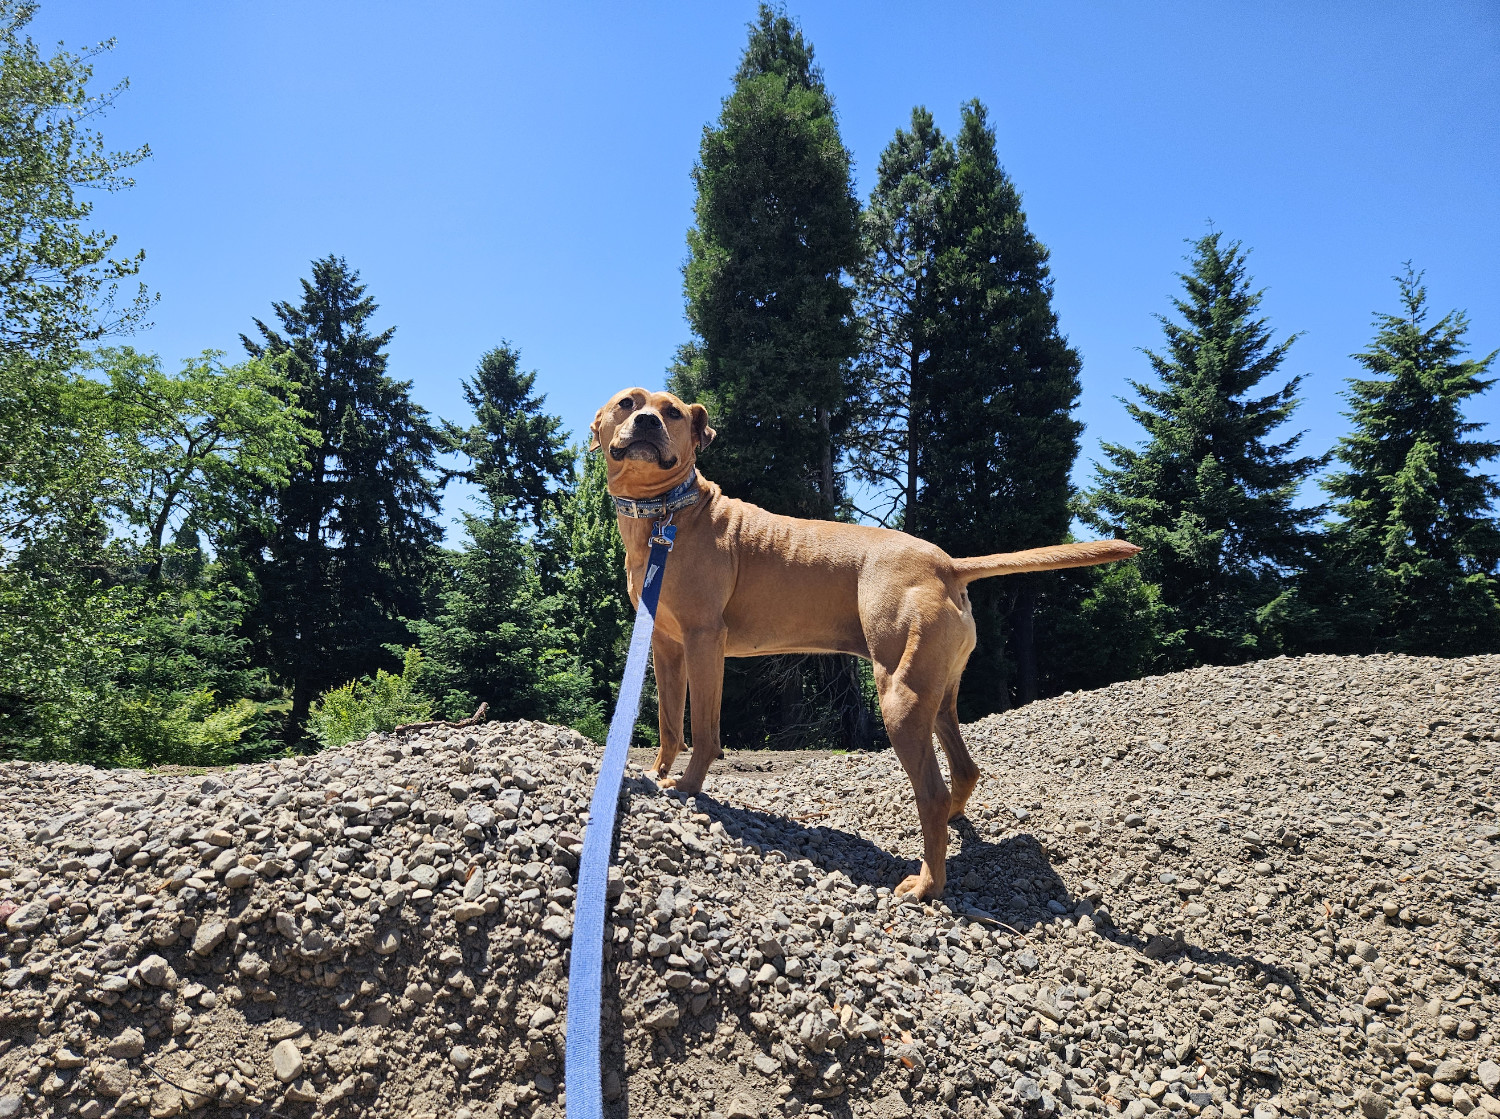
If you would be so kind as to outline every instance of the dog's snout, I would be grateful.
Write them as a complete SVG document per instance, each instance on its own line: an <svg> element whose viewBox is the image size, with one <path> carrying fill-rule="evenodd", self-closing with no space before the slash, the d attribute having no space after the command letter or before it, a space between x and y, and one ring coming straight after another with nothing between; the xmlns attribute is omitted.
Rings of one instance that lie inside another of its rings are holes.
<svg viewBox="0 0 1500 1119"><path fill-rule="evenodd" d="M634 419L634 429L661 429L662 423L658 415L652 412L644 412L637 413Z"/></svg>

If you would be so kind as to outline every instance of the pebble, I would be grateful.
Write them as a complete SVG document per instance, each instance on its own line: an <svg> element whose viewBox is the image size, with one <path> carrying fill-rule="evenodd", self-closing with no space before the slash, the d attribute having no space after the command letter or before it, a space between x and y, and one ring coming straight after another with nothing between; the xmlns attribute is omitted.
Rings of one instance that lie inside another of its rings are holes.
<svg viewBox="0 0 1500 1119"><path fill-rule="evenodd" d="M1182 673L1034 703L963 728L984 777L951 839L946 895L899 905L890 893L921 852L904 775L891 751L835 755L734 752L713 766L703 797L664 793L630 769L609 896L607 960L606 1098L652 1113L766 1119L866 1113L881 1119L1098 1114L1108 1095L1124 1114L1315 1115L1334 1111L1388 1119L1415 1105L1493 1115L1498 981L1493 958L1500 859L1494 828L1500 659L1307 658ZM574 881L599 749L568 729L519 723L373 737L338 750L189 777L0 762L0 1119L44 1114L254 1114L314 1104L324 1112L560 1116Z"/></svg>

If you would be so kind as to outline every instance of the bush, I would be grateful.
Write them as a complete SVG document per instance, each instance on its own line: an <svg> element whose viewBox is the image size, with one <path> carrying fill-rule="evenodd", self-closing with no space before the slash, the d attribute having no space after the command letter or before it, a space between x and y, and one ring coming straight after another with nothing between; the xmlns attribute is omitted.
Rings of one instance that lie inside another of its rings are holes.
<svg viewBox="0 0 1500 1119"><path fill-rule="evenodd" d="M404 723L422 721L431 717L434 705L431 699L416 689L422 674L422 654L417 647L405 650L402 673L396 675L379 669L373 678L366 677L324 693L312 706L308 719L308 731L325 747L336 747L362 739L372 732L389 731Z"/></svg>

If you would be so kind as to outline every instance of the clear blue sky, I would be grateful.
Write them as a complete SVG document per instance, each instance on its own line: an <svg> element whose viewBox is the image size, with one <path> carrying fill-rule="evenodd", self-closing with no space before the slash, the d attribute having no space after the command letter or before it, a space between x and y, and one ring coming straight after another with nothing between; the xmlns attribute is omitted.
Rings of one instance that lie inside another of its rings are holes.
<svg viewBox="0 0 1500 1119"><path fill-rule="evenodd" d="M74 48L113 36L119 45L97 65L104 81L128 75L132 85L102 127L112 146L152 145L133 192L98 200L98 223L148 253L144 278L161 296L153 329L134 340L172 362L210 346L238 353L237 336L276 299L295 298L311 258L338 252L359 270L381 307L379 325L396 325L390 367L437 416L467 419L458 386L483 351L505 338L519 346L556 412L580 436L603 398L625 384L659 385L675 347L686 338L680 275L693 198L690 174L703 126L716 118L755 11L752 2L637 5L155 2L46 0L31 35ZM803 3L792 5L824 68L864 196L883 146L921 102L951 131L961 102L976 95L992 109L1002 160L1022 191L1032 230L1050 247L1061 326L1083 357L1085 443L1077 477L1085 482L1099 442L1137 439L1118 399L1148 368L1138 348L1156 346L1188 240L1214 226L1246 244L1274 331L1303 333L1285 369L1308 376L1298 420L1310 451L1326 450L1345 427L1338 393L1371 335L1371 312L1397 309L1393 276L1407 259L1425 271L1435 310L1467 309L1476 352L1500 348L1500 6L1490 0L1441 3ZM1472 410L1473 419L1500 422L1500 387Z"/></svg>

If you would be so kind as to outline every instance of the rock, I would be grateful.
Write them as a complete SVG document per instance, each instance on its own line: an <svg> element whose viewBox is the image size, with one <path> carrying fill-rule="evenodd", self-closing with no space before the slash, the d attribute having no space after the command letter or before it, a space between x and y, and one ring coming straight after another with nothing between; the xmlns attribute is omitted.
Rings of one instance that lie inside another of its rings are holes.
<svg viewBox="0 0 1500 1119"><path fill-rule="evenodd" d="M17 909L7 918L5 926L8 932L15 934L29 934L41 927L49 912L47 905L41 902L32 902Z"/></svg>
<svg viewBox="0 0 1500 1119"><path fill-rule="evenodd" d="M744 1094L734 1096L727 1108L723 1113L725 1119L760 1119L760 1108Z"/></svg>
<svg viewBox="0 0 1500 1119"><path fill-rule="evenodd" d="M127 1027L114 1037L105 1047L106 1054L114 1058L133 1059L141 1056L145 1049L145 1039L141 1031L133 1027Z"/></svg>
<svg viewBox="0 0 1500 1119"><path fill-rule="evenodd" d="M1372 1089L1364 1089L1356 1096L1355 1100L1364 1119L1386 1119L1390 1109L1389 1102L1381 1095Z"/></svg>
<svg viewBox="0 0 1500 1119"><path fill-rule="evenodd" d="M1476 1075L1479 1083L1487 1093L1494 1094L1500 1087L1500 1066L1492 1060L1487 1059L1480 1062L1476 1070Z"/></svg>
<svg viewBox="0 0 1500 1119"><path fill-rule="evenodd" d="M976 799L951 854L946 898L900 904L889 891L911 868L910 806L892 797L906 779L894 755L739 752L712 767L705 796L683 800L626 771L605 949L624 1004L608 1003L610 1043L668 1060L621 1063L604 1083L608 1100L663 1100L663 1073L677 1067L688 1089L671 1100L689 1115L754 1108L758 1119L810 1119L836 1111L876 1119L1012 1111L1018 1119L1109 1111L1242 1119L1241 1107L1359 1119L1384 1096L1389 1115L1500 1116L1488 1039L1491 961L1479 950L1500 931L1488 899L1500 849L1477 845L1497 807L1491 788L1500 658L1306 657L1178 673L1035 702L963 728L978 763L1006 775L1004 799ZM17 1095L22 1116L67 1112L79 1119L262 1113L560 1114L561 1009L538 1001L565 982L579 853L598 752L571 731L525 722L380 735L333 750L188 777L35 762L0 762L0 926L29 906L39 925L0 938L1 1095ZM128 1026L150 1051L116 1058L105 1049ZM286 1042L304 1065L279 1079L272 1054ZM1116 1047L1156 1049L1123 1074ZM1459 1067L1449 1082L1432 1079L1439 1058Z"/></svg>
<svg viewBox="0 0 1500 1119"><path fill-rule="evenodd" d="M20 1113L24 1098L16 1094L5 1094L0 1096L0 1119L15 1119Z"/></svg>
<svg viewBox="0 0 1500 1119"><path fill-rule="evenodd" d="M192 945L192 951L201 956L206 956L212 953L223 941L227 932L227 926L225 922L220 920L209 920L197 930Z"/></svg>
<svg viewBox="0 0 1500 1119"><path fill-rule="evenodd" d="M301 1077L305 1066L304 1058L294 1042L290 1038L277 1043L272 1052L272 1065L275 1078L283 1084L289 1084Z"/></svg>
<svg viewBox="0 0 1500 1119"><path fill-rule="evenodd" d="M137 967L141 980L149 986L162 987L173 985L176 981L176 976L174 971L164 958L156 954L151 954L142 959Z"/></svg>
<svg viewBox="0 0 1500 1119"><path fill-rule="evenodd" d="M1467 1070L1463 1063L1452 1059L1448 1059L1440 1062L1432 1073L1433 1079L1439 1083L1450 1084L1461 1082L1467 1077Z"/></svg>

